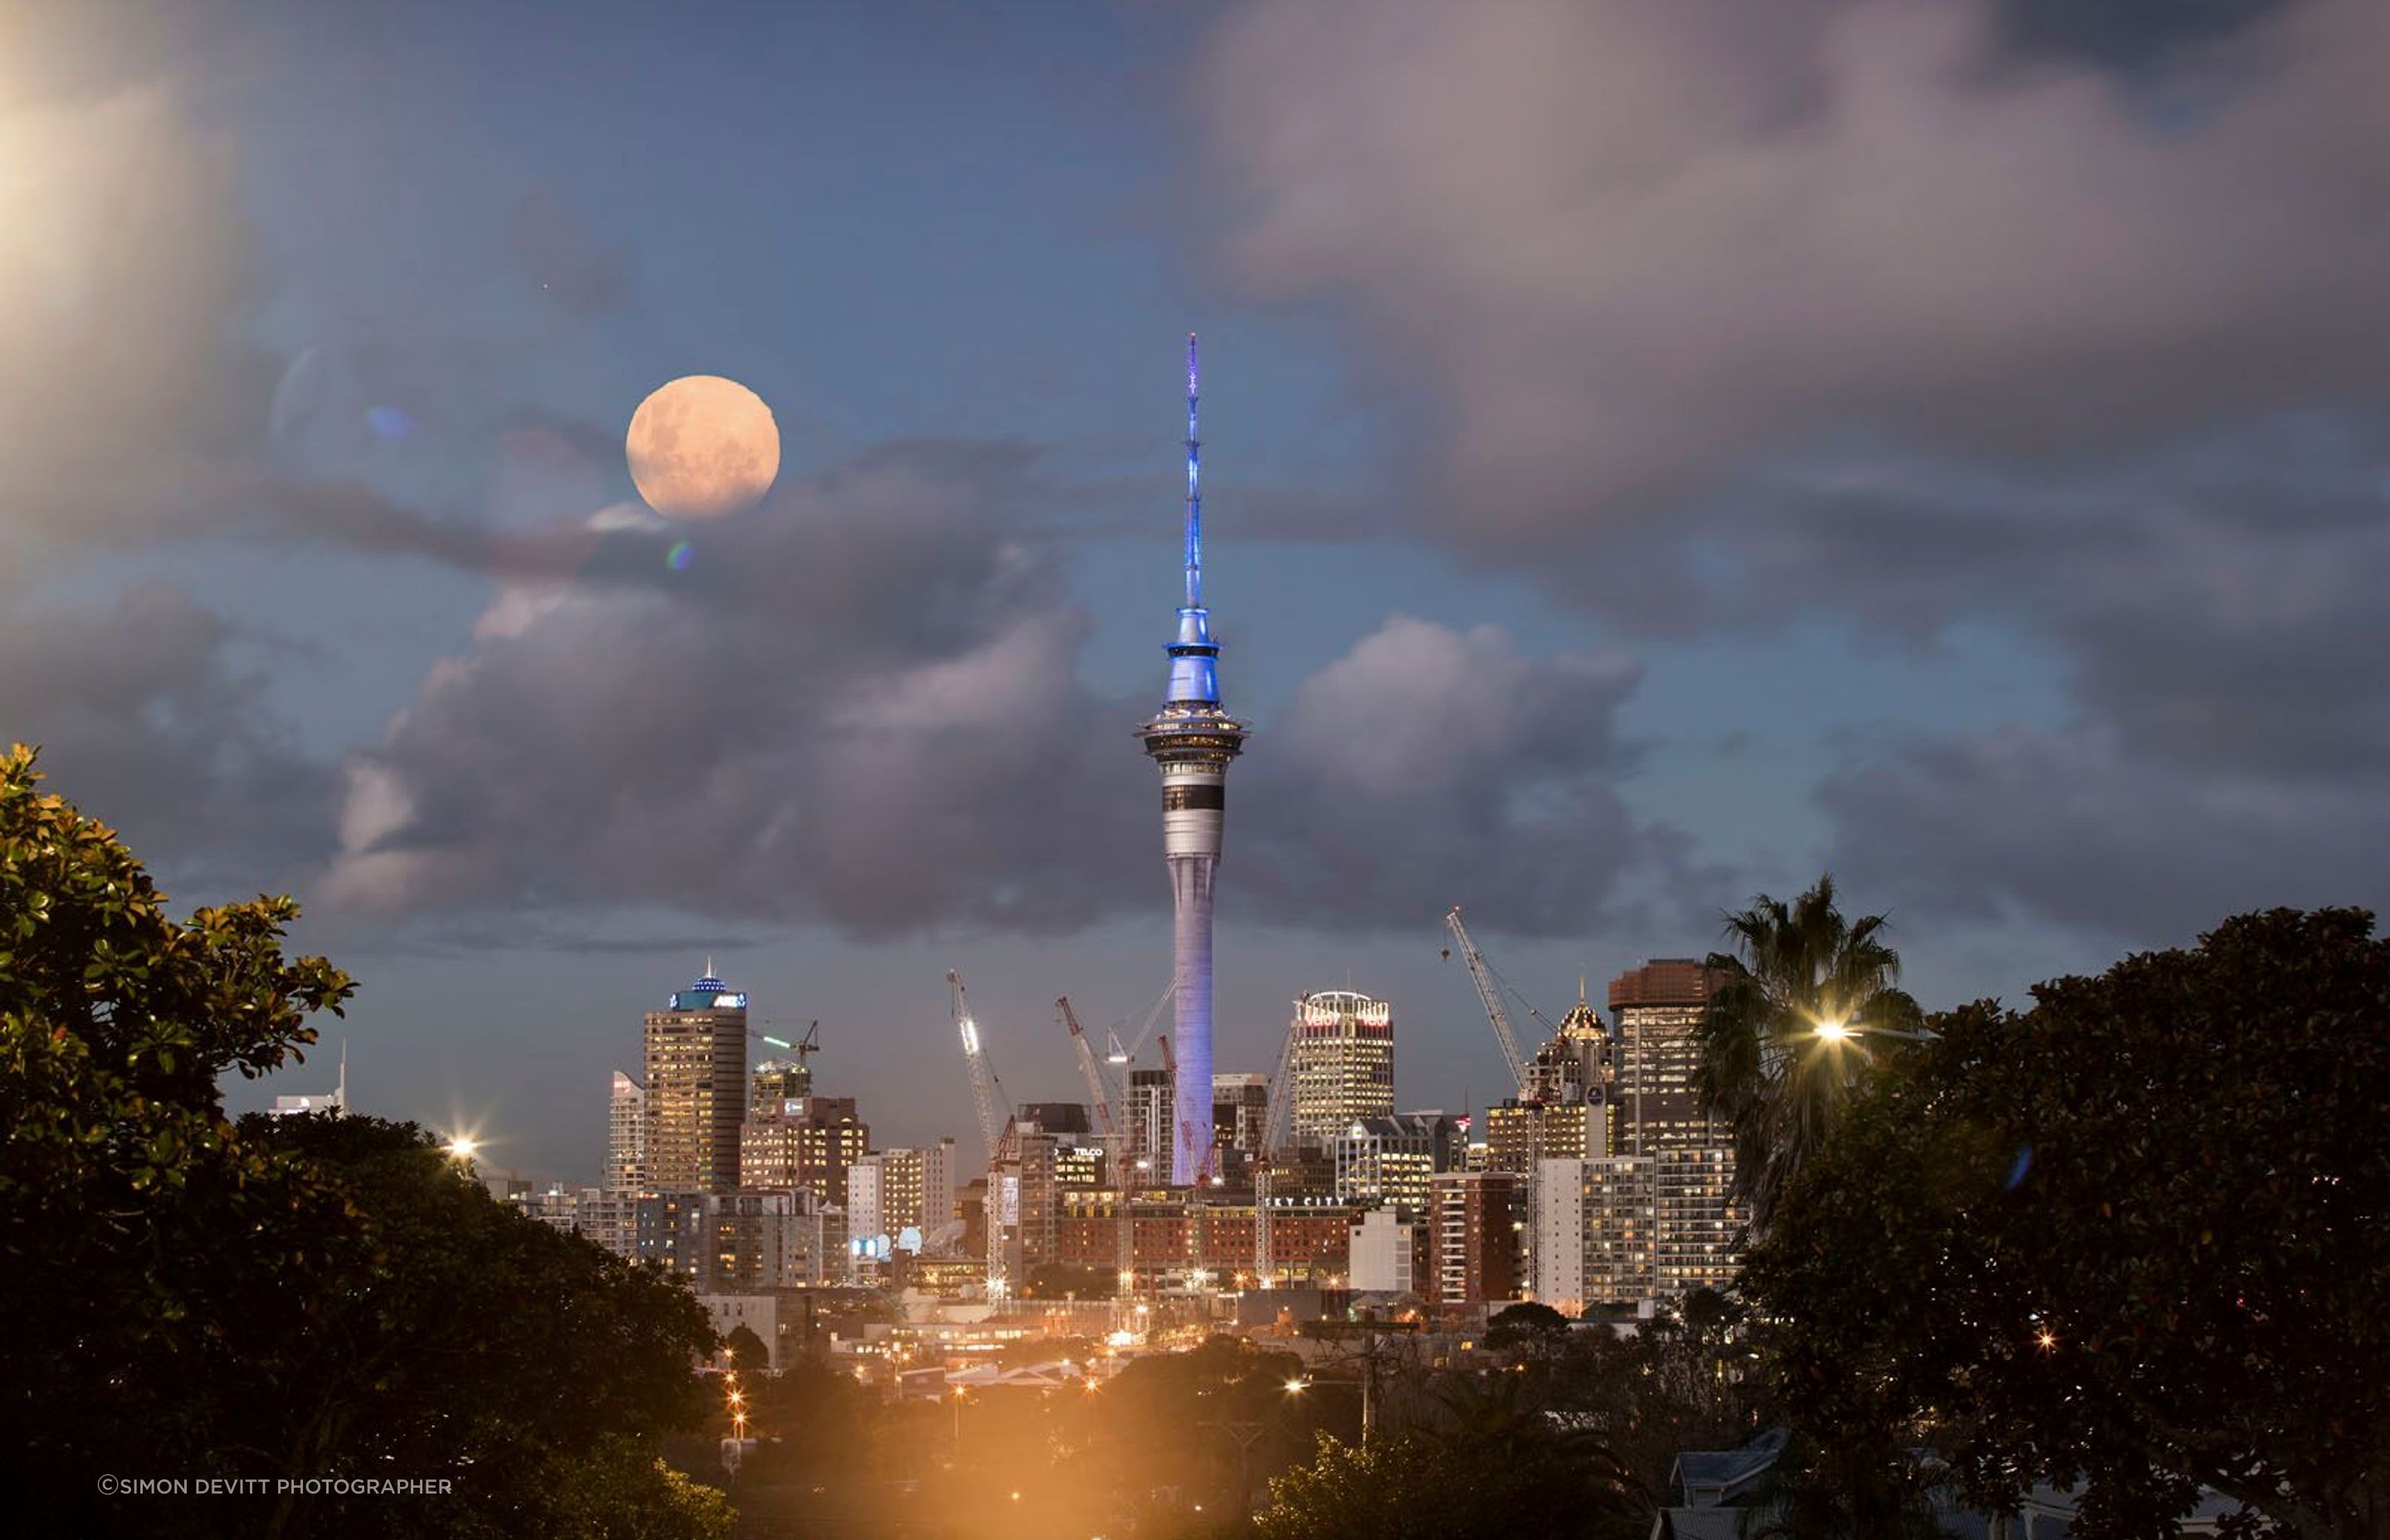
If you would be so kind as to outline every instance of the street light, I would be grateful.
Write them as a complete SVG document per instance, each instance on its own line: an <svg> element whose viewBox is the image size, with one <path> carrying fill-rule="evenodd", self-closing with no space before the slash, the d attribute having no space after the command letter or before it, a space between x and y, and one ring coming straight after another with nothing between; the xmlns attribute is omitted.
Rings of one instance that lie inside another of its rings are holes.
<svg viewBox="0 0 2390 1540"><path fill-rule="evenodd" d="M1286 1381L1284 1387L1285 1392L1290 1394L1299 1394L1308 1388L1311 1382L1307 1379L1296 1378Z"/></svg>
<svg viewBox="0 0 2390 1540"><path fill-rule="evenodd" d="M469 1136L458 1135L454 1136L445 1148L445 1151L450 1157L461 1161L470 1161L478 1150L478 1142Z"/></svg>
<svg viewBox="0 0 2390 1540"><path fill-rule="evenodd" d="M1863 1024L1840 1017L1831 1019L1813 1019L1813 1035L1823 1041L1838 1044L1860 1037L1884 1037L1921 1042L1938 1041L1939 1034L1929 1029L1908 1030Z"/></svg>

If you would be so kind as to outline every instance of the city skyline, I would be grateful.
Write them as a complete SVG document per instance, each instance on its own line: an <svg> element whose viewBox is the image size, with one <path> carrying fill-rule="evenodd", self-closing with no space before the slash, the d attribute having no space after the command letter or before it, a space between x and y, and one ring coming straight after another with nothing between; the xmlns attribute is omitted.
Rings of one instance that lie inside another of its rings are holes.
<svg viewBox="0 0 2390 1540"><path fill-rule="evenodd" d="M356 1108L482 1131L495 1165L586 1178L601 1161L607 1077L634 1068L637 1012L713 953L780 1036L821 1021L820 1076L907 1148L972 1127L942 976L965 972L996 1071L1018 1099L1076 1095L1049 1001L1069 993L1091 1028L1141 1020L1172 977L1172 892L1154 869L1153 776L1131 735L1154 711L1157 627L1180 590L1176 346L1199 331L1214 378L1208 566L1247 747L1215 901L1212 1069L1266 1072L1293 999L1350 982L1399 1011L1399 1107L1494 1103L1506 1072L1436 919L1459 905L1504 974L1555 1017L1576 980L1711 949L1722 912L1834 873L1854 913L1889 913L1918 997L1954 1005L2192 937L2234 911L2390 900L2390 687L2384 684L2385 260L2360 144L2384 122L2390 19L2355 0L2139 8L1892 0L1857 46L1848 7L1533 7L1479 33L1433 4L1055 5L999 18L927 6L731 8L683 27L602 4L568 30L508 6L398 11L195 3L12 6L0 44L0 155L24 171L0 251L10 507L0 521L0 725L152 864L175 907L288 890L308 907L295 941L354 972L362 993L303 1067L226 1090L237 1110L346 1083ZM663 522L641 506L624 435L651 392L692 374L739 380L777 422L776 481L757 507Z"/></svg>

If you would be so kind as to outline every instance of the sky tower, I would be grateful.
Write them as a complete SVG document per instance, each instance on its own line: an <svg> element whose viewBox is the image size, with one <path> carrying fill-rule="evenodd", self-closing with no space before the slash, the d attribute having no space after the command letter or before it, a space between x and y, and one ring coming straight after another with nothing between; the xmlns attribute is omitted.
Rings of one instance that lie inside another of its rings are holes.
<svg viewBox="0 0 2390 1540"><path fill-rule="evenodd" d="M1212 950L1214 884L1225 819L1225 781L1228 764L1240 751L1247 731L1220 706L1216 672L1217 645L1212 638L1201 591L1201 540L1197 340L1190 333L1188 344L1188 415L1184 589L1163 709L1139 729L1147 751L1163 776L1165 855L1175 898L1174 1039L1176 1067L1172 1184L1192 1186L1207 1176L1212 1157Z"/></svg>

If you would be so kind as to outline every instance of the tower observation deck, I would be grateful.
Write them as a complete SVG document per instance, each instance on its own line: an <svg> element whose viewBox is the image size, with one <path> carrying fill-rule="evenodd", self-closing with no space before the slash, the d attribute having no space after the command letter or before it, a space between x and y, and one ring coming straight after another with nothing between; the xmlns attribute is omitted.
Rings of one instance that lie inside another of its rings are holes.
<svg viewBox="0 0 2390 1540"><path fill-rule="evenodd" d="M1223 843L1226 770L1242 748L1247 729L1220 705L1216 669L1219 647L1212 638L1201 594L1201 517L1200 489L1199 379L1196 338L1188 341L1188 415L1184 587L1163 708L1137 729L1147 753L1156 764L1163 778L1164 852L1175 900L1174 1036L1177 1126L1173 1132L1172 1183L1190 1187L1208 1178L1212 1158L1212 964L1214 879Z"/></svg>

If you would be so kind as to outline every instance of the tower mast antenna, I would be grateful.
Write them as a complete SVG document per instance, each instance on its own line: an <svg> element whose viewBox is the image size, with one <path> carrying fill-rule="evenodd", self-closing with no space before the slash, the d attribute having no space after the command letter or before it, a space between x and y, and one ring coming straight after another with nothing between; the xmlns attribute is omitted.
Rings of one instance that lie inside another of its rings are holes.
<svg viewBox="0 0 2390 1540"><path fill-rule="evenodd" d="M1197 335L1190 333L1188 341L1188 404L1186 520L1185 535L1185 605L1188 610L1200 610L1202 605L1201 590L1201 536L1198 412L1200 393Z"/></svg>

